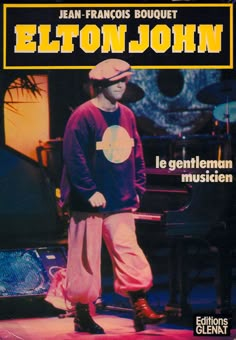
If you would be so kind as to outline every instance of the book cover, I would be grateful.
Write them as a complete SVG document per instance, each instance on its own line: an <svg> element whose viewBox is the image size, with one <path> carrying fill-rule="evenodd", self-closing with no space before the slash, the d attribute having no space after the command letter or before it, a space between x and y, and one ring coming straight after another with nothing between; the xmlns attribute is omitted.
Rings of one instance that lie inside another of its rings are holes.
<svg viewBox="0 0 236 340"><path fill-rule="evenodd" d="M147 188L139 209L135 214L138 239L151 263L154 276L154 294L151 298L153 304L162 309L172 318L190 316L194 336L215 335L229 335L230 327L213 329L211 323L223 316L231 323L236 296L234 284L235 226L236 98L235 43L235 1L174 1L133 3L105 2L100 4L57 1L4 2L0 5L1 17L1 57L0 86L1 100L0 137L0 217L2 248L16 249L46 247L56 239L66 243L68 220L68 211L60 209L60 183L63 165L62 154L63 137L66 124L70 116L75 109L93 96L87 73L100 62L109 58L121 59L129 63L132 70L132 75L121 102L130 108L134 113L143 148L146 167ZM129 308L126 302L114 294L105 294L112 289L103 279L102 297L111 310ZM8 292L9 287L3 274L4 287L0 297L24 295L17 293L19 289ZM110 264L104 249L105 264L102 270L105 278L112 275ZM35 280L35 291L42 283L47 290L49 277L45 272L45 282Z"/></svg>

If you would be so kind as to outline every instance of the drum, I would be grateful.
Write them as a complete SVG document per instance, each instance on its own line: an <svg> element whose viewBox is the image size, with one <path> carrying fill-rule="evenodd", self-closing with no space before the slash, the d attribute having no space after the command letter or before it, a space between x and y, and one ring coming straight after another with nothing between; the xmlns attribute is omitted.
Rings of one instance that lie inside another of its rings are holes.
<svg viewBox="0 0 236 340"><path fill-rule="evenodd" d="M224 135L199 134L194 134L192 135L182 136L177 139L172 157L175 159L190 159L194 157L198 156L202 159L207 160L219 160L223 158L224 148L225 142L226 144L226 139Z"/></svg>
<svg viewBox="0 0 236 340"><path fill-rule="evenodd" d="M181 159L181 160L190 159L198 156L202 159L207 160L216 160L225 159L227 150L226 149L228 142L226 136L222 135L200 134L193 134L191 135L187 135L179 136L173 135L153 136L143 137L142 140L144 151L145 162L147 167L155 167L155 160L157 155L161 159L168 161L172 159L176 160Z"/></svg>
<svg viewBox="0 0 236 340"><path fill-rule="evenodd" d="M236 101L231 101L233 102L225 103L221 104L215 107L213 111L213 115L215 119L222 122L226 122L228 117L229 121L229 123L233 123L236 122Z"/></svg>

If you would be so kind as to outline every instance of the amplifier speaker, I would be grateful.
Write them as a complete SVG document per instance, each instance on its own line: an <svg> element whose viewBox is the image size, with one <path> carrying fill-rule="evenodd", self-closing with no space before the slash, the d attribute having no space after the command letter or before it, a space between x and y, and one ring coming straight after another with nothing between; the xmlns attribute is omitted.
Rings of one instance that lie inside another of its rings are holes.
<svg viewBox="0 0 236 340"><path fill-rule="evenodd" d="M62 268L66 268L67 256L67 251L65 247L46 247L42 248L37 248L37 252L50 281L51 282L55 274L58 270Z"/></svg>
<svg viewBox="0 0 236 340"><path fill-rule="evenodd" d="M13 297L21 297L26 296L30 297L39 296L45 296L49 289L51 280L56 271L66 267L66 249L62 247L46 247L44 248L28 249L4 250L0 250L0 298Z"/></svg>

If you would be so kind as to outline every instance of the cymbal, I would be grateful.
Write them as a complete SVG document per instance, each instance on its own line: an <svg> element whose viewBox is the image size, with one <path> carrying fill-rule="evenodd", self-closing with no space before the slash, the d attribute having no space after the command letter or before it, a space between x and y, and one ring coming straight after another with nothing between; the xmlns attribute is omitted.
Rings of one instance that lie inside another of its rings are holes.
<svg viewBox="0 0 236 340"><path fill-rule="evenodd" d="M156 135L158 130L155 126L155 122L151 119L145 116L136 116L136 120L138 129L141 134Z"/></svg>
<svg viewBox="0 0 236 340"><path fill-rule="evenodd" d="M133 103L143 98L145 93L144 92L139 86L131 82L128 82L126 86L126 89L124 94L121 100L119 100L123 103ZM89 82L88 82L83 85L83 89L86 94L86 95L91 96L90 91L90 86Z"/></svg>
<svg viewBox="0 0 236 340"><path fill-rule="evenodd" d="M212 84L206 87L199 91L197 95L197 99L201 102L207 104L217 105L229 102L236 100L236 81L234 80L227 80L221 82Z"/></svg>
<svg viewBox="0 0 236 340"><path fill-rule="evenodd" d="M134 83L130 82L128 82L127 85L126 90L121 100L122 103L132 103L142 99L143 98L145 93L144 92L139 86Z"/></svg>
<svg viewBox="0 0 236 340"><path fill-rule="evenodd" d="M236 101L234 101L232 102L221 104L215 107L215 108L213 111L213 115L215 119L224 122L226 122L227 118L227 113L228 115L230 124L236 122Z"/></svg>

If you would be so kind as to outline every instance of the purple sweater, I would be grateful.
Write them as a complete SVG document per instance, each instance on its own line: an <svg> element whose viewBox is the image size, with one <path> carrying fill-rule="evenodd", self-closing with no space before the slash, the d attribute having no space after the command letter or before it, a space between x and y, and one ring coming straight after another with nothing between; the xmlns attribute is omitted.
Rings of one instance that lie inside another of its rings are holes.
<svg viewBox="0 0 236 340"><path fill-rule="evenodd" d="M97 211L110 212L127 211L138 207L137 195L142 196L145 190L145 167L141 142L137 131L135 118L132 111L127 107L119 103L117 111L111 112L105 112L95 107L91 101L87 101L76 109L69 119L65 131L63 143L63 148L64 168L61 185L62 201L68 201L71 210L84 211ZM105 208L92 208L88 200L96 191L100 191L105 197L107 204Z"/></svg>

